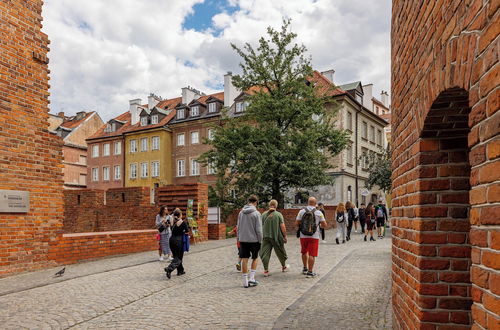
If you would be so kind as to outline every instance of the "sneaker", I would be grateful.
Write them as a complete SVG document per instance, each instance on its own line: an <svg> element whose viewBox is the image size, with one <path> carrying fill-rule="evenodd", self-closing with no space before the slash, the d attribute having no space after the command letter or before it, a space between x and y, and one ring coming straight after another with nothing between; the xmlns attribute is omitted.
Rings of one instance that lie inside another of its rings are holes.
<svg viewBox="0 0 500 330"><path fill-rule="evenodd" d="M260 283L256 280L252 281L247 282L249 283L249 286L254 287L258 285Z"/></svg>
<svg viewBox="0 0 500 330"><path fill-rule="evenodd" d="M310 272L308 271L306 275L307 275L307 278L313 278L317 276L318 275L314 272Z"/></svg>
<svg viewBox="0 0 500 330"><path fill-rule="evenodd" d="M186 274L183 270L182 272L179 272L178 271L177 276L181 276L185 274Z"/></svg>
<svg viewBox="0 0 500 330"><path fill-rule="evenodd" d="M326 243L326 240L322 240L321 243Z"/></svg>
<svg viewBox="0 0 500 330"><path fill-rule="evenodd" d="M370 237L370 241L374 241L376 240L372 237Z"/></svg>
<svg viewBox="0 0 500 330"><path fill-rule="evenodd" d="M241 271L241 262L239 262L235 265L237 270L237 271Z"/></svg>
<svg viewBox="0 0 500 330"><path fill-rule="evenodd" d="M282 272L286 272L290 269L290 265L288 264L284 265L286 266L282 266Z"/></svg>
<svg viewBox="0 0 500 330"><path fill-rule="evenodd" d="M264 277L266 277L270 276L268 269L267 271L266 269L263 273Z"/></svg>
<svg viewBox="0 0 500 330"><path fill-rule="evenodd" d="M303 276L304 275L307 275L308 271L308 268L306 267L304 267L302 271Z"/></svg>
<svg viewBox="0 0 500 330"><path fill-rule="evenodd" d="M367 241L367 236L365 234L364 238L364 241Z"/></svg>
<svg viewBox="0 0 500 330"><path fill-rule="evenodd" d="M336 244L340 244L339 241L339 239L337 238L335 239L336 243Z"/></svg>
<svg viewBox="0 0 500 330"><path fill-rule="evenodd" d="M342 241L343 245L346 241L344 240Z"/></svg>
<svg viewBox="0 0 500 330"><path fill-rule="evenodd" d="M166 273L166 277L169 279L171 279L171 271L167 268L169 267L165 267L165 269L164 269Z"/></svg>
<svg viewBox="0 0 500 330"><path fill-rule="evenodd" d="M160 256L159 259L159 261L164 261L164 257L162 256Z"/></svg>

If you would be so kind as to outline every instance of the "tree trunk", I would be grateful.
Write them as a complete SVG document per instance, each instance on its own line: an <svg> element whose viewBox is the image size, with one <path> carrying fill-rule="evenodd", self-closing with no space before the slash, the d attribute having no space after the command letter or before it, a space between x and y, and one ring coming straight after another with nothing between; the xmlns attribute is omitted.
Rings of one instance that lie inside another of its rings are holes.
<svg viewBox="0 0 500 330"><path fill-rule="evenodd" d="M272 184L272 198L278 201L278 207L280 208L284 208L284 195L280 190L280 183L278 180L274 180Z"/></svg>

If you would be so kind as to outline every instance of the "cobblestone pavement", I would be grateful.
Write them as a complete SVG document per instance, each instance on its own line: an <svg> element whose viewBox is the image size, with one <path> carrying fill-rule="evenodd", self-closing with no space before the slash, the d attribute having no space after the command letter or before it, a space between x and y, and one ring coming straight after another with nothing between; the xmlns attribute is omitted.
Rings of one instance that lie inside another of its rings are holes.
<svg viewBox="0 0 500 330"><path fill-rule="evenodd" d="M263 329L282 328L321 329L378 329L391 328L390 289L390 238L373 242L363 242L360 234L354 234L350 242L340 245L333 243L334 231L327 232L327 244L321 244L316 269L319 274L318 278L308 279L301 274L301 264L298 239L291 238L287 246L291 271L281 274L276 256L271 259L271 277L263 278L260 266L257 278L260 282L259 287L246 289L241 287L241 275L235 271L236 251L234 239L200 244L185 256L186 275L177 278L174 273L171 280L166 279L163 269L167 263L155 261L156 253L152 252L124 256L79 264L67 268L65 277L56 281L51 276L54 272L43 271L21 275L0 280L0 329L69 329L161 329L167 328L190 329L217 329L226 328Z"/></svg>

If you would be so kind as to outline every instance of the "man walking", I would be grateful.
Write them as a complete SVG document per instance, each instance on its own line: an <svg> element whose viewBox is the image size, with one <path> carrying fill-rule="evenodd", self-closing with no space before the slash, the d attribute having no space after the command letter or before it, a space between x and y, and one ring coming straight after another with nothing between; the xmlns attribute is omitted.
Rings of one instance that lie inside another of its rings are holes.
<svg viewBox="0 0 500 330"><path fill-rule="evenodd" d="M299 211L296 220L296 224L300 230L300 236L301 250L303 265L303 274L309 278L313 278L317 275L313 270L315 261L315 257L317 257L320 237L319 227L326 228L326 222L322 213L316 207L316 198L312 197L309 197L308 202L308 206Z"/></svg>
<svg viewBox="0 0 500 330"><path fill-rule="evenodd" d="M361 233L364 234L365 232L365 226L366 220L365 207L366 207L364 203L361 203L361 205L358 212L359 216L359 220L361 228Z"/></svg>
<svg viewBox="0 0 500 330"><path fill-rule="evenodd" d="M284 244L287 243L286 227L285 227L283 215L277 210L278 204L277 200L271 200L269 204L269 210L262 214L263 232L263 240L260 255L264 268L264 276L269 276L269 261L273 247L282 267L281 269L283 273L289 269L289 265L286 264L287 256Z"/></svg>
<svg viewBox="0 0 500 330"><path fill-rule="evenodd" d="M379 199L379 203L375 208L376 221L377 225L378 238L381 239L384 237L385 233L385 221L387 221L387 210L383 204L383 203L382 199Z"/></svg>
<svg viewBox="0 0 500 330"><path fill-rule="evenodd" d="M250 286L256 286L259 284L255 279L255 275L258 262L258 254L260 249L263 236L262 229L261 215L257 210L258 200L255 195L251 195L248 199L248 203L240 212L238 216L237 227L238 228L237 232L238 240L240 243L240 255L242 266L243 287L247 288ZM248 274L248 260L251 256L252 260L250 276Z"/></svg>

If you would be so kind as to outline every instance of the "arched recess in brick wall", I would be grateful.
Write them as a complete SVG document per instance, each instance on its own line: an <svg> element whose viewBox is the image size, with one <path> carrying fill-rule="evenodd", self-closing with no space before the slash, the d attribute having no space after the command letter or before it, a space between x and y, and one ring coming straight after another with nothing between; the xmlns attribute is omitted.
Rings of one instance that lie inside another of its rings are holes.
<svg viewBox="0 0 500 330"><path fill-rule="evenodd" d="M470 207L469 203L470 175L468 136L470 130L468 124L470 110L468 92L460 88L450 88L440 94L433 103L425 119L420 138L420 151L416 159L418 172L416 184L417 205L414 209L414 216L426 224L417 232L416 240L420 245L418 251L417 266L420 272L419 301L424 302L421 306L423 312L429 314L419 319L433 323L470 324L471 290L470 278L471 252L469 241L470 223L469 219Z"/></svg>

